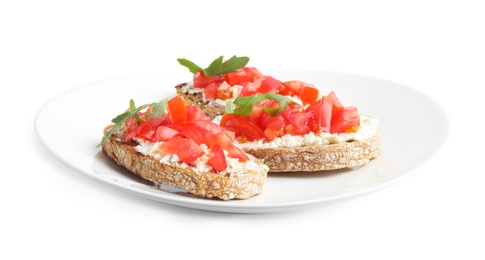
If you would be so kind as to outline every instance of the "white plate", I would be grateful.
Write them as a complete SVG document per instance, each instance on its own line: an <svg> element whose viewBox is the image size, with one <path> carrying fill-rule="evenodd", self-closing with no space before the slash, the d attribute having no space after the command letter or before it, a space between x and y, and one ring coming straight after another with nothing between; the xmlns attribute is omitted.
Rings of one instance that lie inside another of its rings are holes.
<svg viewBox="0 0 485 260"><path fill-rule="evenodd" d="M352 74L320 71L276 70L262 71L281 80L291 80L296 79L315 84L325 95L333 90L345 106L357 106L360 112L379 118L383 155L358 169L348 169L329 172L283 174L269 174L263 193L247 200L224 201L194 197L182 190L165 186L158 187L132 174L112 161L96 147L102 136L102 131L112 118L127 108L130 99L134 99L137 105L158 101L175 95L174 86L189 79L191 74L178 72L135 76L102 81L72 89L53 98L39 112L35 121L35 128L38 138L45 148L56 158L70 167L89 177L137 195L165 203L190 208L212 211L236 213L263 213L283 211L318 205L355 197L392 184L415 171L422 166L438 152L445 142L449 132L449 122L445 111L433 99L414 89L391 81L365 76Z"/></svg>

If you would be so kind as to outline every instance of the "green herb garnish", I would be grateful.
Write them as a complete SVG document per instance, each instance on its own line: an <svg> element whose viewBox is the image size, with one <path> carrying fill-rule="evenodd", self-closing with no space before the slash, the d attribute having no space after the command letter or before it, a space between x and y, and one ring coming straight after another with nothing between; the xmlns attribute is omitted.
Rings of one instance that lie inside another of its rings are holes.
<svg viewBox="0 0 485 260"><path fill-rule="evenodd" d="M249 58L244 56L238 57L234 55L228 61L223 61L223 55L213 61L207 68L203 69L192 61L182 58L177 59L179 63L183 66L187 67L191 73L195 73L198 71L202 70L207 78L208 77L212 76L225 74L231 72L233 72L245 66L249 62Z"/></svg>
<svg viewBox="0 0 485 260"><path fill-rule="evenodd" d="M282 95L269 93L263 94L258 94L250 96L237 97L234 101L230 101L226 103L225 112L229 114L241 115L245 116L249 116L253 109L256 104L261 104L261 100L262 101L266 99L274 100L280 104L278 108L263 107L264 110L272 116L278 115L284 111L290 102L297 104L297 103L287 97ZM237 109L234 104L238 105Z"/></svg>
<svg viewBox="0 0 485 260"><path fill-rule="evenodd" d="M154 116L161 116L165 112L168 99L165 99L159 102L155 102L150 104L145 104L141 106L136 107L133 99L131 99L129 105L130 109L123 113L118 115L110 121L116 125L106 134L106 137L95 147L98 147L105 143L110 137L125 121L134 116L138 124L143 120L138 116L138 112L151 106L152 106L152 111L145 115L145 119Z"/></svg>

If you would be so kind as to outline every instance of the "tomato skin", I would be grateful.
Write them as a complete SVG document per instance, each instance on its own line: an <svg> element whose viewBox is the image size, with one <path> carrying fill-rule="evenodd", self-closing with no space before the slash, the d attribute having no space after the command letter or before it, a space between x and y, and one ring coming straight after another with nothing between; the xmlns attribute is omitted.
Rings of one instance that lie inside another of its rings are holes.
<svg viewBox="0 0 485 260"><path fill-rule="evenodd" d="M222 81L222 77L217 75L216 76L206 77L202 70L195 72L193 78L194 87L197 88L204 88L210 84L213 83L217 83L218 86Z"/></svg>
<svg viewBox="0 0 485 260"><path fill-rule="evenodd" d="M311 104L317 101L317 100L319 96L319 90L313 86L307 84L302 86L299 97L303 104Z"/></svg>
<svg viewBox="0 0 485 260"><path fill-rule="evenodd" d="M244 82L245 82L249 81L247 75L246 70L245 70L242 68L239 69L233 72L227 73L225 78L226 78L227 83L231 85L232 86L236 85L240 85Z"/></svg>
<svg viewBox="0 0 485 260"><path fill-rule="evenodd" d="M157 128L153 137L151 141L155 142L159 142L166 141L175 137L179 135L179 132L169 127L165 126L162 125Z"/></svg>
<svg viewBox="0 0 485 260"><path fill-rule="evenodd" d="M210 117L204 114L200 108L194 105L187 105L186 107L187 121L204 120L210 120Z"/></svg>
<svg viewBox="0 0 485 260"><path fill-rule="evenodd" d="M346 107L343 109L339 111L332 116L331 124L330 133L341 133L345 132L348 128L355 126L359 126L360 124L360 116L356 107L352 106L350 107Z"/></svg>
<svg viewBox="0 0 485 260"><path fill-rule="evenodd" d="M281 86L282 82L270 76L267 76L262 80L261 85L258 90L259 93L275 93L277 89Z"/></svg>
<svg viewBox="0 0 485 260"><path fill-rule="evenodd" d="M235 116L232 114L223 114L223 115L219 124L223 127L226 127L227 122L231 120L233 120L231 119Z"/></svg>
<svg viewBox="0 0 485 260"><path fill-rule="evenodd" d="M296 113L289 113L287 117L292 127L291 131L295 134L298 135L302 135L307 134L311 132L311 128L309 126L309 121L313 118L313 114L309 112L300 112Z"/></svg>
<svg viewBox="0 0 485 260"><path fill-rule="evenodd" d="M197 143L195 143L192 139L188 139L180 137L175 137L169 140L168 140L160 145L159 149L166 152L166 153L175 154L179 157L180 160L186 163L191 163L204 154L204 152Z"/></svg>
<svg viewBox="0 0 485 260"><path fill-rule="evenodd" d="M186 108L184 100L182 96L178 95L168 101L167 103L167 107L169 115L173 124L176 124L181 123L187 121L187 115Z"/></svg>
<svg viewBox="0 0 485 260"><path fill-rule="evenodd" d="M335 91L331 91L327 96L327 98L332 105L332 114L334 114L344 109L344 107L339 100L334 92Z"/></svg>
<svg viewBox="0 0 485 260"><path fill-rule="evenodd" d="M332 113L332 105L327 97L324 96L318 100L314 103L309 106L305 111L313 113L313 119L311 123L310 121L311 126L311 130L316 133L321 132L329 132L330 128Z"/></svg>
<svg viewBox="0 0 485 260"><path fill-rule="evenodd" d="M302 86L305 84L303 81L295 80L290 80L292 81L287 81L282 83L282 87L280 91L280 94L285 95L291 95L289 96L299 95L301 91Z"/></svg>
<svg viewBox="0 0 485 260"><path fill-rule="evenodd" d="M280 115L277 116L273 117L271 117L268 121L268 123L266 128L264 131L265 138L272 142L275 138L283 136L285 133L285 127L286 123L284 118Z"/></svg>
<svg viewBox="0 0 485 260"><path fill-rule="evenodd" d="M222 171L226 169L227 168L227 164L224 152L221 145L217 144L212 147L208 162L208 163L214 170L218 171Z"/></svg>
<svg viewBox="0 0 485 260"><path fill-rule="evenodd" d="M249 118L241 116L234 116L233 119L228 122L227 123L225 128L236 133L236 136L240 136L243 135L249 139L250 140L257 140L262 139L264 138L264 134L263 132L257 124L249 120Z"/></svg>

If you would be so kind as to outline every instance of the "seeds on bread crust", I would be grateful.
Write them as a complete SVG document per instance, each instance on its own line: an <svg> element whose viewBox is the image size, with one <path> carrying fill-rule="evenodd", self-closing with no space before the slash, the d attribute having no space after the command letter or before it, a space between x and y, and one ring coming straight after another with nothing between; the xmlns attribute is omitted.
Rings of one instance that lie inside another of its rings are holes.
<svg viewBox="0 0 485 260"><path fill-rule="evenodd" d="M102 146L102 150L118 164L126 168L132 172L146 179L157 183L161 183L185 189L188 192L202 197L211 198L218 198L223 200L238 199L246 199L262 192L267 176L267 170L262 170L258 171L254 170L241 174L227 176L222 176L216 173L208 172L201 172L190 168L167 164L161 162L153 157L136 151L135 147L137 143L133 141L124 142L120 132L112 135ZM106 134L114 125L110 125L105 128L104 133ZM252 158L259 163L261 163L258 159Z"/></svg>

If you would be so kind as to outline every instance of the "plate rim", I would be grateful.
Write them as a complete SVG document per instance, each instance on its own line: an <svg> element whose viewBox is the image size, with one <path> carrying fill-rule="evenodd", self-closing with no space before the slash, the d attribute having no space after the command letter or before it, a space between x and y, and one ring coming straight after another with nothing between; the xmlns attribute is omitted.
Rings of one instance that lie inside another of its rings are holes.
<svg viewBox="0 0 485 260"><path fill-rule="evenodd" d="M39 130L39 121L49 105L66 95L91 86L105 82L117 80L123 80L131 78L155 76L173 72L153 73L148 73L118 77L96 81L68 89L54 96L42 105L35 116L34 121L34 128L37 139L47 152L57 160L70 168L83 175L112 187L123 190L135 195L167 204L188 208L208 211L230 213L268 213L285 211L341 201L362 195L369 194L390 186L400 181L413 175L434 159L440 150L446 145L450 131L450 120L447 111L437 100L420 90L398 82L382 78L361 74L345 72L331 71L312 69L267 69L267 71L278 71L282 72L289 71L293 73L305 72L306 73L317 73L332 74L341 76L362 77L372 80L376 80L386 82L393 85L398 85L416 93L432 101L434 106L441 111L446 127L446 132L441 143L424 163L419 164L417 167L407 173L387 181L380 183L368 188L327 197L301 201L285 202L264 204L233 204L223 201L201 198L176 197L158 193L150 193L145 190L133 188L107 179L81 168L58 155L46 142Z"/></svg>

